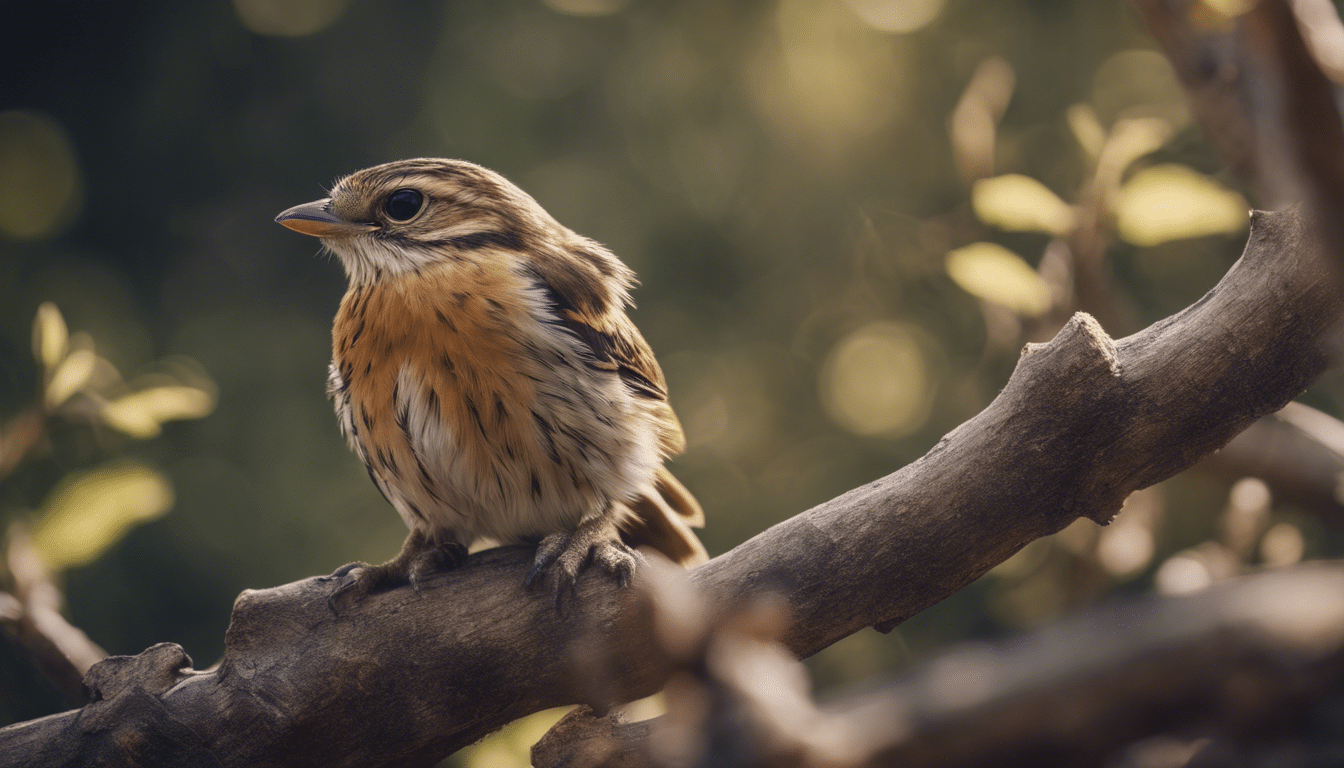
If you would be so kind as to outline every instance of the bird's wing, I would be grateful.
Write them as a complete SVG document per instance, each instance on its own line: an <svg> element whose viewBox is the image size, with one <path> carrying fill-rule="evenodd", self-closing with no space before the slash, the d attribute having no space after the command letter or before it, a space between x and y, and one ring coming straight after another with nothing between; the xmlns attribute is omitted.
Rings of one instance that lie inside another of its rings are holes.
<svg viewBox="0 0 1344 768"><path fill-rule="evenodd" d="M533 268L537 281L556 318L554 322L574 335L590 352L590 365L613 372L631 392L645 403L658 421L660 446L665 457L681 453L685 448L685 438L679 421L669 403L664 375L652 351L618 300L602 302L602 297L582 290L587 283L573 280L562 269L548 278L545 261ZM633 513L622 522L623 537L633 546L650 545L683 566L692 567L708 560L707 551L690 528L704 526L705 519L703 509L691 493L664 467L660 467L651 486L624 503Z"/></svg>
<svg viewBox="0 0 1344 768"><path fill-rule="evenodd" d="M704 513L697 501L663 466L658 472L653 487L624 503L634 514L622 523L622 532L625 539L632 546L648 545L659 551L673 561L689 568L709 560L706 550L691 528L704 526Z"/></svg>
<svg viewBox="0 0 1344 768"><path fill-rule="evenodd" d="M565 283L549 280L542 271L533 271L556 316L556 324L568 330L584 344L591 356L591 366L615 373L633 394L646 400L659 422L661 447L665 456L681 453L685 447L685 439L680 423L669 403L664 375L651 349L622 307L614 301L603 307L594 302L580 302L562 292L557 286Z"/></svg>

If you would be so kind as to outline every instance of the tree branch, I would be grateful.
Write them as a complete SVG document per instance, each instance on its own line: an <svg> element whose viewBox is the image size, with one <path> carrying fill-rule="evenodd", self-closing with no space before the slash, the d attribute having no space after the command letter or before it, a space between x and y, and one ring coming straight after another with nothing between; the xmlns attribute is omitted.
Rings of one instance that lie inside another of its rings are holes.
<svg viewBox="0 0 1344 768"><path fill-rule="evenodd" d="M1129 745L1151 737L1181 738L1180 749L1243 754L1254 745L1270 753L1284 742L1333 741L1328 711L1338 706L1338 688L1344 677L1344 566L1337 562L1314 562L1225 581L1195 594L1178 596L1148 594L1110 601L1039 630L996 642L965 643L937 655L891 684L814 707L805 688L806 673L793 658L731 626L704 628L709 638L668 693L669 715L649 721L624 722L617 718L595 718L580 708L563 719L533 748L533 765L638 768L667 765L894 767L1088 766L1112 764ZM1223 765L1211 754L1198 764ZM1302 756L1290 764L1313 764Z"/></svg>
<svg viewBox="0 0 1344 768"><path fill-rule="evenodd" d="M1277 500L1300 507L1332 525L1344 525L1344 424L1333 417L1294 401L1281 411L1262 419L1237 436L1223 449L1202 459L1193 469L1231 482L1247 477L1256 477L1268 484Z"/></svg>

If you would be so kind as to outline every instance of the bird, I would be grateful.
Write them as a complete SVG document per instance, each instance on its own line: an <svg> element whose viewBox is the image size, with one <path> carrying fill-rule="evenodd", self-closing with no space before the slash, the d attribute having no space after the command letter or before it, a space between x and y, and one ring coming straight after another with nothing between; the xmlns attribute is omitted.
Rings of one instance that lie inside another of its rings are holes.
<svg viewBox="0 0 1344 768"><path fill-rule="evenodd" d="M408 584L417 590L433 574L463 565L473 541L538 545L524 585L533 591L549 579L562 611L584 569L595 567L623 586L629 584L642 556L633 548L644 544L687 568L707 560L707 552L691 528L704 526L704 509L664 463L685 449L685 435L668 399L666 379L651 349L627 314L636 275L606 247L563 226L530 195L494 171L464 160L418 157L359 170L337 181L328 197L286 209L274 220L293 231L316 237L343 267L348 285L334 320L327 388L343 435L376 486L410 530L399 554L381 565L353 562L331 574L340 582L327 601L334 611L369 594Z"/></svg>

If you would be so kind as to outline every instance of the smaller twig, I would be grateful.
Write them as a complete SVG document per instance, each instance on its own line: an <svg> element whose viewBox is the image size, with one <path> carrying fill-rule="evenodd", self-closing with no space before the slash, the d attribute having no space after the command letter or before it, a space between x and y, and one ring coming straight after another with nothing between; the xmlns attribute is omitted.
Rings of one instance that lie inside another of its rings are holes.
<svg viewBox="0 0 1344 768"><path fill-rule="evenodd" d="M1209 141L1236 175L1247 182L1261 202L1276 207L1286 201L1273 195L1266 177L1269 160L1257 140L1257 128L1246 81L1249 75L1237 57L1235 40L1226 32L1194 21L1196 0L1130 0L1171 63L1177 77L1185 88L1192 109Z"/></svg>
<svg viewBox="0 0 1344 768"><path fill-rule="evenodd" d="M1291 403L1279 412L1264 418L1239 435L1220 451L1205 458L1196 467L1199 471L1232 481L1245 477L1257 477L1269 485L1276 498L1312 513L1334 525L1344 524L1344 423L1326 414L1299 403Z"/></svg>
<svg viewBox="0 0 1344 768"><path fill-rule="evenodd" d="M90 667L107 656L106 652L75 626L71 625L60 612L62 597L38 551L33 546L30 537L18 525L10 528L8 540L7 565L14 582L14 594L0 592L0 621L50 679L71 704L83 704L88 700L82 680Z"/></svg>
<svg viewBox="0 0 1344 768"><path fill-rule="evenodd" d="M1275 147L1284 161L1279 168L1281 183L1289 199L1306 199L1338 271L1344 267L1344 225L1338 214L1344 207L1344 127L1334 95L1334 86L1323 71L1303 34L1302 12L1316 10L1314 26L1339 28L1339 15L1330 8L1326 14L1319 13L1321 4L1286 0L1262 0L1243 16L1244 38L1255 70L1248 82L1253 86L1252 96L1267 107L1260 112L1268 115L1257 136L1265 152Z"/></svg>

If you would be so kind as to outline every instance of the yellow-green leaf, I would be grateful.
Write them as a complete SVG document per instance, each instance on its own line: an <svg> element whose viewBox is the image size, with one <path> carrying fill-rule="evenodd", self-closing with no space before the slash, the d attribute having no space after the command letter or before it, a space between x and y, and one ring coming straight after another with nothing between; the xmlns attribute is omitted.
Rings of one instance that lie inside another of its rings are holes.
<svg viewBox="0 0 1344 768"><path fill-rule="evenodd" d="M1066 114L1069 125L1076 139L1089 156L1095 158L1099 156L1106 141L1106 134L1094 109L1087 104L1079 103L1069 107Z"/></svg>
<svg viewBox="0 0 1344 768"><path fill-rule="evenodd" d="M163 421L200 418L213 411L215 400L211 393L195 387L180 385L151 387L124 395L105 404L101 412L102 420L109 426L133 437L146 438L159 435Z"/></svg>
<svg viewBox="0 0 1344 768"><path fill-rule="evenodd" d="M56 408L87 384L94 372L98 356L90 349L76 349L62 360L51 376L44 395L47 408Z"/></svg>
<svg viewBox="0 0 1344 768"><path fill-rule="evenodd" d="M1035 316L1042 314L1050 308L1052 301L1051 288L1042 277L1017 254L997 244L985 242L977 242L949 252L946 258L946 268L949 275L962 289L977 297L1006 307L1022 315Z"/></svg>
<svg viewBox="0 0 1344 768"><path fill-rule="evenodd" d="M1149 246L1180 239L1239 232L1247 225L1249 218L1247 203L1240 194L1185 166L1174 164L1152 166L1137 173L1124 184L1116 200L1116 225L1120 236L1135 245Z"/></svg>
<svg viewBox="0 0 1344 768"><path fill-rule="evenodd" d="M529 768L532 764L530 757L532 745L541 739L559 719L569 712L574 707L566 706L536 712L512 723L478 742L462 750L457 758L465 768Z"/></svg>
<svg viewBox="0 0 1344 768"><path fill-rule="evenodd" d="M69 340L67 327L61 313L53 302L44 302L38 308L33 327L33 347L35 357L49 373L66 355Z"/></svg>
<svg viewBox="0 0 1344 768"><path fill-rule="evenodd" d="M1123 174L1135 161L1163 147L1175 133L1170 121L1160 118L1124 118L1116 122L1102 149L1098 163L1097 177L1109 188L1118 183Z"/></svg>
<svg viewBox="0 0 1344 768"><path fill-rule="evenodd" d="M1072 208L1036 179L1020 174L1009 174L975 181L972 191L972 205L978 217L986 223L1011 231L1035 231L1061 236L1072 230L1076 223L1076 215Z"/></svg>
<svg viewBox="0 0 1344 768"><path fill-rule="evenodd" d="M119 462L69 476L58 485L48 499L33 534L33 544L54 569L62 569L91 562L122 538L133 525L159 517L166 513L173 503L173 492L168 478L150 466L132 462Z"/></svg>

